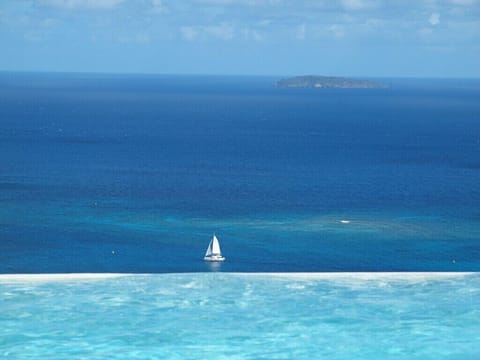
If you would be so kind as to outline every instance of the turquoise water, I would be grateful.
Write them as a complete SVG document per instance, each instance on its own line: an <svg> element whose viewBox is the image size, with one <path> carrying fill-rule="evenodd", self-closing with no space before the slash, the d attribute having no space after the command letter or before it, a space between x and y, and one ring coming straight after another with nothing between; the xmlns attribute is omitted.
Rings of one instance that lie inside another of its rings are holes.
<svg viewBox="0 0 480 360"><path fill-rule="evenodd" d="M7 239L11 237L16 241L10 247L8 241L4 242L4 250L0 257L5 260L0 267L5 272L16 273L111 272L174 272L207 271L211 268L201 260L212 234L216 230L227 261L216 270L254 272L265 271L475 271L480 268L478 242L480 238L480 227L477 219L436 213L432 211L342 211L303 215L254 214L213 217L166 213L155 209L143 210L100 209L76 203L38 203L28 209L22 204L4 202L0 212L0 217L6 225L3 229ZM17 226L10 230L8 225L20 222L22 227L19 235Z"/></svg>
<svg viewBox="0 0 480 360"><path fill-rule="evenodd" d="M102 359L106 358L231 359L436 359L476 359L480 357L480 276L476 274L423 273L283 274L196 273L188 274L137 275L110 277L105 275L29 276L0 276L0 356L13 359Z"/></svg>

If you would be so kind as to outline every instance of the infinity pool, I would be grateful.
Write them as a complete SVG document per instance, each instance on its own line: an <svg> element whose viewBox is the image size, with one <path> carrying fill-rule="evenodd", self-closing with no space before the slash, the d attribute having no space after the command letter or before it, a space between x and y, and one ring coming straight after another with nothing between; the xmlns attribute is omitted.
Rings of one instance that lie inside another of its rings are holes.
<svg viewBox="0 0 480 360"><path fill-rule="evenodd" d="M152 275L88 274L64 275L0 275L0 357L16 359L133 359L138 358L181 359L472 359L480 358L480 275L475 273L294 273L288 274L187 273Z"/></svg>

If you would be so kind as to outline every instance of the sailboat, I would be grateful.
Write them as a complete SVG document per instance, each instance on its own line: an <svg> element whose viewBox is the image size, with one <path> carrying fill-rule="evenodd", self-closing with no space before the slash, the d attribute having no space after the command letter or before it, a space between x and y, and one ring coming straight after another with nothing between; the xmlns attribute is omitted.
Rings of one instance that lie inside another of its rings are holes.
<svg viewBox="0 0 480 360"><path fill-rule="evenodd" d="M220 262L225 261L225 257L222 256L219 242L215 234L214 233L213 237L210 242L206 251L204 258L205 261L216 262Z"/></svg>

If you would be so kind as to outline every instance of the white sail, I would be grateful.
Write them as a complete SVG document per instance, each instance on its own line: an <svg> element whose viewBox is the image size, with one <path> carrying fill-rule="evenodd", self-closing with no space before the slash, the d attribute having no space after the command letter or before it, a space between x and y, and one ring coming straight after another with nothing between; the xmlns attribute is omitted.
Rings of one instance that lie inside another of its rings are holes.
<svg viewBox="0 0 480 360"><path fill-rule="evenodd" d="M220 246L218 240L214 234L211 243L211 250L212 254L218 255L222 255L221 254Z"/></svg>
<svg viewBox="0 0 480 360"><path fill-rule="evenodd" d="M209 244L206 251L205 256L206 257L210 256L212 253L212 247L213 239L212 239Z"/></svg>

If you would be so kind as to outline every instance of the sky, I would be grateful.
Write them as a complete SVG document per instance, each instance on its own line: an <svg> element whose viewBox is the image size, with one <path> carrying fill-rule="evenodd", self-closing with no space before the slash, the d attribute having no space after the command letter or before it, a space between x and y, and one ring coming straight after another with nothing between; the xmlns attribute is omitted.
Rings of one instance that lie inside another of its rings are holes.
<svg viewBox="0 0 480 360"><path fill-rule="evenodd" d="M0 0L0 71L32 71L242 75L291 75L312 74L338 76L480 78L480 0L125 0Z"/></svg>

